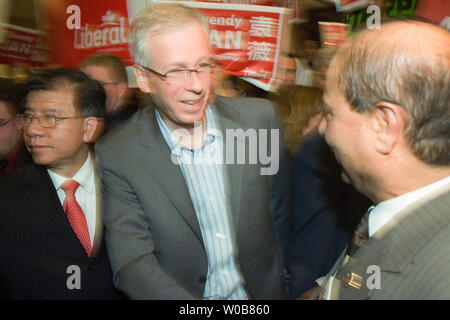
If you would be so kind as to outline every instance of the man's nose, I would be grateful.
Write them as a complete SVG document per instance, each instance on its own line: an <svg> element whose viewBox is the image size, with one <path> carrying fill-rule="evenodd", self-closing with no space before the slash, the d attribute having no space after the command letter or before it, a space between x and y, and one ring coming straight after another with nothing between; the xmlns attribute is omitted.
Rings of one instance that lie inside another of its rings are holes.
<svg viewBox="0 0 450 320"><path fill-rule="evenodd" d="M204 86L203 82L200 78L200 75L195 71L191 71L188 77L185 82L185 89L196 93L199 94L204 90L203 86Z"/></svg>
<svg viewBox="0 0 450 320"><path fill-rule="evenodd" d="M42 135L43 131L43 129L39 123L37 118L33 118L28 126L24 127L24 134L31 137L36 136Z"/></svg>

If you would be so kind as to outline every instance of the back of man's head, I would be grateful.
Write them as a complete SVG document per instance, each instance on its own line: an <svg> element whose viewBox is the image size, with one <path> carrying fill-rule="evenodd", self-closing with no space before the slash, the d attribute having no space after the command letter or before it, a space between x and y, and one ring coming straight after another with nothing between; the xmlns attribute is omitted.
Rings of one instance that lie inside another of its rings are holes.
<svg viewBox="0 0 450 320"><path fill-rule="evenodd" d="M421 22L408 21L384 23L379 30L364 30L349 41L338 51L331 64L332 72L336 77L338 87L343 93L353 109L361 113L373 111L377 103L383 101L397 104L406 110L407 118L407 126L404 134L412 152L417 158L430 165L450 165L450 34L440 27Z"/></svg>
<svg viewBox="0 0 450 320"><path fill-rule="evenodd" d="M105 68L108 70L111 77L110 82L123 82L127 83L128 80L127 75L126 68L122 60L118 57L114 55L110 54L94 54L89 56L88 56L79 62L78 66L80 70L82 70L90 66L100 66Z"/></svg>

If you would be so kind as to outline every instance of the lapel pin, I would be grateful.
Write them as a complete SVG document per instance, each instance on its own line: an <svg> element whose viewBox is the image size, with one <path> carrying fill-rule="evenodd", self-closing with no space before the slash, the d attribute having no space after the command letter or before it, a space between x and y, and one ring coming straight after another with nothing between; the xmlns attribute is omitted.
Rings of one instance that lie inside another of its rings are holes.
<svg viewBox="0 0 450 320"><path fill-rule="evenodd" d="M354 288L359 289L361 288L363 278L359 275L355 273L351 272L348 272L344 275L343 280L343 286L346 287L350 286Z"/></svg>

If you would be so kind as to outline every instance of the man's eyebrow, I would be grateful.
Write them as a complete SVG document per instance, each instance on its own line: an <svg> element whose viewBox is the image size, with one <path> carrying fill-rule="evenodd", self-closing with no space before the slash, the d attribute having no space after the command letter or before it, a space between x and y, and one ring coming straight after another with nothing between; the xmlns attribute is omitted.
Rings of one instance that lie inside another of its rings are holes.
<svg viewBox="0 0 450 320"><path fill-rule="evenodd" d="M43 110L47 113L58 113L59 111L58 109L50 108L52 109ZM25 106L24 112L25 111L32 111L34 112L34 110L32 110L29 106Z"/></svg>
<svg viewBox="0 0 450 320"><path fill-rule="evenodd" d="M182 62L177 62L173 64L168 66L167 69L168 70L167 72L174 70L186 69L190 69L188 65L186 63ZM206 57L206 58L200 60L196 65L199 66L207 64L212 64L216 62L210 57Z"/></svg>
<svg viewBox="0 0 450 320"><path fill-rule="evenodd" d="M171 70L179 69L183 69L187 68L186 64L182 63L177 63L172 65L166 68L170 71Z"/></svg>

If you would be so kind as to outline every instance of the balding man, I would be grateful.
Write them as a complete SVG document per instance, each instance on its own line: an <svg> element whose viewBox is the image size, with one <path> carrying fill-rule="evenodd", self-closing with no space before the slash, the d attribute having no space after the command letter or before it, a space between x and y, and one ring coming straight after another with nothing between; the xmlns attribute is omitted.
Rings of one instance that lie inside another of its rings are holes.
<svg viewBox="0 0 450 320"><path fill-rule="evenodd" d="M338 299L450 299L450 109L449 105L450 81L450 34L442 29L424 22L390 22L373 31L365 30L345 44L336 55L331 63L326 84L326 119L320 124L320 130L343 167L342 177L371 199L376 204L366 216L368 220L368 240L361 235L359 245L355 241L350 247L349 254L332 269L321 293L321 298Z"/></svg>

